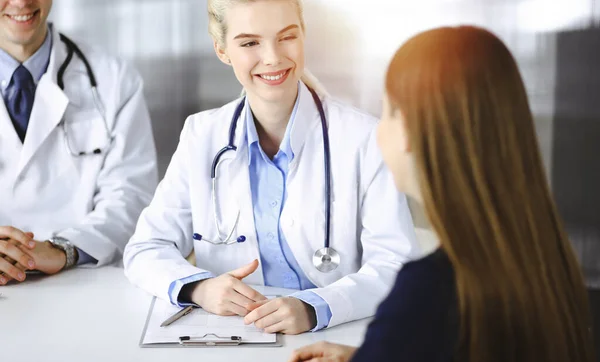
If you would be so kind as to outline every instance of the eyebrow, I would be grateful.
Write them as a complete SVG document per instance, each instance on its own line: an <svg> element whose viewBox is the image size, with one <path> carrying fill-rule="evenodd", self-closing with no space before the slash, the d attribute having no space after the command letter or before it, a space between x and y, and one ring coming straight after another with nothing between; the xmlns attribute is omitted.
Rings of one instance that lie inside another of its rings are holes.
<svg viewBox="0 0 600 362"><path fill-rule="evenodd" d="M239 34L233 38L234 40L238 39L249 38L261 38L261 36L260 35L244 33ZM292 29L298 29L299 27L298 25L294 24L290 25L283 29L278 32L277 35L279 35L288 31Z"/></svg>

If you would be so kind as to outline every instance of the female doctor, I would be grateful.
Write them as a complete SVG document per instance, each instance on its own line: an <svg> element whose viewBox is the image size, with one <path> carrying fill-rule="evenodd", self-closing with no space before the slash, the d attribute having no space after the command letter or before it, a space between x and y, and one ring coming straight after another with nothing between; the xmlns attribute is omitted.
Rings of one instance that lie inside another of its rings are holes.
<svg viewBox="0 0 600 362"><path fill-rule="evenodd" d="M245 322L271 333L295 334L332 326L373 315L378 304L390 290L397 272L404 262L422 254L417 246L411 218L404 196L396 191L390 174L384 167L375 139L376 119L315 92L316 86L304 72L304 24L300 0L208 0L209 27L218 59L230 65L247 95L222 107L190 116L184 126L179 145L150 205L142 214L135 233L124 252L125 273L132 283L157 296L180 306L193 303L214 314L245 316ZM302 290L288 297L268 300L245 283ZM194 249L197 266L190 265L185 258Z"/></svg>

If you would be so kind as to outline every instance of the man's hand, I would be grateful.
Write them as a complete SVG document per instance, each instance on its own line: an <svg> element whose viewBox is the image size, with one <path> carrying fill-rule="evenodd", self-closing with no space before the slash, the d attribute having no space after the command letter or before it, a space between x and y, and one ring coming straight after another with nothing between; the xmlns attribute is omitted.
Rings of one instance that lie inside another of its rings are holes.
<svg viewBox="0 0 600 362"><path fill-rule="evenodd" d="M54 247L49 241L40 242L33 240L33 233L25 233L13 227L0 227L0 269L0 285L6 285L11 279L20 282L24 281L26 277L25 270L38 270L46 274L54 274L63 269L66 264L66 256L64 252Z"/></svg>
<svg viewBox="0 0 600 362"><path fill-rule="evenodd" d="M242 267L219 276L215 278L208 279L198 282L194 285L191 294L191 301L197 304L207 311L214 314L226 316L236 315L245 316L250 310L247 308L252 304L258 301L267 300L264 296L241 281L240 280L253 273L258 268L258 259Z"/></svg>
<svg viewBox="0 0 600 362"><path fill-rule="evenodd" d="M36 267L35 269L49 275L55 274L61 271L65 266L67 261L65 252L55 247L48 241L44 241L42 242L37 242L35 247L30 252L33 257ZM22 249L25 249L21 246L18 246Z"/></svg>
<svg viewBox="0 0 600 362"><path fill-rule="evenodd" d="M4 285L13 279L20 281L24 281L26 277L24 270L33 269L37 266L31 252L35 247L36 243L33 239L33 234L24 232L16 228L9 226L0 226L0 285Z"/></svg>
<svg viewBox="0 0 600 362"><path fill-rule="evenodd" d="M263 329L267 333L275 333L280 332L286 334L299 334L310 330L316 326L317 322L315 312L313 307L296 298L290 297L284 297L255 303L250 306L251 312L244 318L245 324L249 324L253 323L258 328Z"/></svg>
<svg viewBox="0 0 600 362"><path fill-rule="evenodd" d="M316 362L346 362L350 360L356 352L357 348L338 344L334 344L326 342L318 342L320 343L313 344L294 351L288 362L301 362L305 361Z"/></svg>

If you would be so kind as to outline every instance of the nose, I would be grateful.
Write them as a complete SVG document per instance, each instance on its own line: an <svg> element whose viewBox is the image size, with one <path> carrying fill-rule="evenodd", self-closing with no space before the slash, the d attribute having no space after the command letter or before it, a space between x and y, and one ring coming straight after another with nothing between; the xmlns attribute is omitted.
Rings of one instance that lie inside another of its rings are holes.
<svg viewBox="0 0 600 362"><path fill-rule="evenodd" d="M263 51L262 58L263 64L269 66L275 66L280 64L282 57L281 52L277 43L275 44L269 44L263 47Z"/></svg>
<svg viewBox="0 0 600 362"><path fill-rule="evenodd" d="M11 0L10 3L13 6L20 7L18 8L23 8L31 4L33 2L30 0Z"/></svg>

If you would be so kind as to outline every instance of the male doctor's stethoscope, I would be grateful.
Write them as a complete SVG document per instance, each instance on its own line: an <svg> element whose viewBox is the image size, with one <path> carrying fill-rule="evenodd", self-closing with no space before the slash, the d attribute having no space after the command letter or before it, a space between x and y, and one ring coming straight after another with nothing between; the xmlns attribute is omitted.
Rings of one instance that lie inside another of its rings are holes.
<svg viewBox="0 0 600 362"><path fill-rule="evenodd" d="M331 215L330 211L331 201L331 181L330 158L330 151L326 119L322 103L315 91L309 87L309 90L319 111L323 135L325 178L325 208L326 218L324 247L315 251L313 258L313 263L316 269L322 272L329 272L337 268L340 263L340 255L330 245L330 227ZM234 144L234 140L237 123L245 103L245 98L240 102L235 111L230 124L229 133L229 144L218 151L213 160L211 170L213 210L214 220L219 240L212 241L207 239L200 234L194 233L193 238L198 241L202 240L217 245L229 245L244 242L247 238L243 235L233 239L232 236L238 224L240 215L240 211L238 210L233 226L225 238L221 237L222 233L217 215L217 182L216 178L217 174L217 169L220 163L222 155L229 151L236 151L237 147Z"/></svg>
<svg viewBox="0 0 600 362"><path fill-rule="evenodd" d="M85 65L87 75L90 83L93 100L96 108L100 114L103 121L106 140L104 146L88 151L74 151L70 143L65 119L61 121L65 144L68 151L73 157L78 157L104 154L108 149L112 142L112 138L105 115L105 109L97 91L97 84L95 76L89 62L78 46L71 40L62 34L59 34L61 41L67 46L67 56L65 60L59 68L57 76L57 84L64 92L64 74L75 53Z"/></svg>

